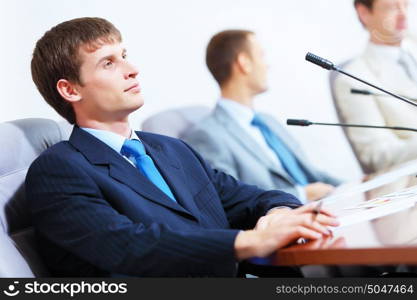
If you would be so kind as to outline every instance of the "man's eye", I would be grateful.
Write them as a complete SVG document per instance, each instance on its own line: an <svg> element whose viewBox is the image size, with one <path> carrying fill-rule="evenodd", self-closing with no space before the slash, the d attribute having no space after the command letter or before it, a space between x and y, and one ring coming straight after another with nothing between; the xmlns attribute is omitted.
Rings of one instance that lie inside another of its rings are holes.
<svg viewBox="0 0 417 300"><path fill-rule="evenodd" d="M113 64L114 63L110 60L109 60L105 62L104 66L107 67L111 67Z"/></svg>
<svg viewBox="0 0 417 300"><path fill-rule="evenodd" d="M128 58L127 57L127 54L123 54L122 57L124 59Z"/></svg>

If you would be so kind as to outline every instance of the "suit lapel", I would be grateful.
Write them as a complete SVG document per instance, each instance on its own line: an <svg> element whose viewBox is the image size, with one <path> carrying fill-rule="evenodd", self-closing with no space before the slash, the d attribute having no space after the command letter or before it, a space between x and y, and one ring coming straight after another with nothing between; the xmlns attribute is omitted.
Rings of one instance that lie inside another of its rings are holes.
<svg viewBox="0 0 417 300"><path fill-rule="evenodd" d="M143 197L149 200L182 213L192 216L191 214L178 204L173 201L164 193L152 183L124 158L119 154L102 142L90 134L81 129L77 126L75 126L71 136L69 142L85 156L89 162L95 165L108 165L109 169L109 176L132 189Z"/></svg>
<svg viewBox="0 0 417 300"><path fill-rule="evenodd" d="M175 156L169 154L167 150L165 150L163 145L148 141L146 137L140 132L136 132L144 144L147 154L150 155L159 170L179 203L195 217L198 219L199 211L195 204L193 195L190 193L183 169Z"/></svg>
<svg viewBox="0 0 417 300"><path fill-rule="evenodd" d="M275 162L262 152L258 144L254 141L252 137L243 130L231 116L229 116L227 112L219 106L217 105L215 109L214 114L218 121L228 130L230 135L235 139L249 152L259 161L267 167L271 171L293 183L293 180L288 174L283 167Z"/></svg>

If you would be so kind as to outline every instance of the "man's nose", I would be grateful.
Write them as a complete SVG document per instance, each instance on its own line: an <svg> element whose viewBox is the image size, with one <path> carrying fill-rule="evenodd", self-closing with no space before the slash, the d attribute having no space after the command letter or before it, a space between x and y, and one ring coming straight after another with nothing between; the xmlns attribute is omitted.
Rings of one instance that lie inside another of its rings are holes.
<svg viewBox="0 0 417 300"><path fill-rule="evenodd" d="M124 75L125 79L134 78L138 75L139 72L137 68L132 64L128 62L126 62L125 71Z"/></svg>

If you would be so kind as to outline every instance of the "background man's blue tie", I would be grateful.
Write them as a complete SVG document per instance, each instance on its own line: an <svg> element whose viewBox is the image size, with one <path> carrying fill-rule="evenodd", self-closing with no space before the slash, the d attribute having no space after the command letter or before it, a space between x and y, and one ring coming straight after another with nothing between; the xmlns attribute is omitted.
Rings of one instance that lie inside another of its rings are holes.
<svg viewBox="0 0 417 300"><path fill-rule="evenodd" d="M258 127L263 135L268 146L272 149L279 159L282 165L287 172L294 180L298 184L304 186L308 184L308 180L302 168L299 164L296 158L288 148L281 140L277 135L275 135L261 118L259 115L255 115L251 123L253 126Z"/></svg>
<svg viewBox="0 0 417 300"><path fill-rule="evenodd" d="M127 140L125 141L121 150L121 154L126 156L129 160L133 161L136 167L154 184L175 202L176 200L171 190L157 168L154 163L151 157L147 155L143 144L138 140Z"/></svg>

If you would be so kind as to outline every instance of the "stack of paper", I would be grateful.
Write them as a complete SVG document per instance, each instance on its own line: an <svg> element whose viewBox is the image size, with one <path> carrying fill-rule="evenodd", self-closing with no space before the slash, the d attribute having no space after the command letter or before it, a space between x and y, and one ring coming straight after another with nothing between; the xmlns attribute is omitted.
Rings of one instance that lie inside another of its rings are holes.
<svg viewBox="0 0 417 300"><path fill-rule="evenodd" d="M362 222L371 220L388 215L407 209L415 205L417 201L417 187L415 186L400 191L369 200L360 202L353 206L345 207L337 212L336 214L340 223L340 227L348 226Z"/></svg>

